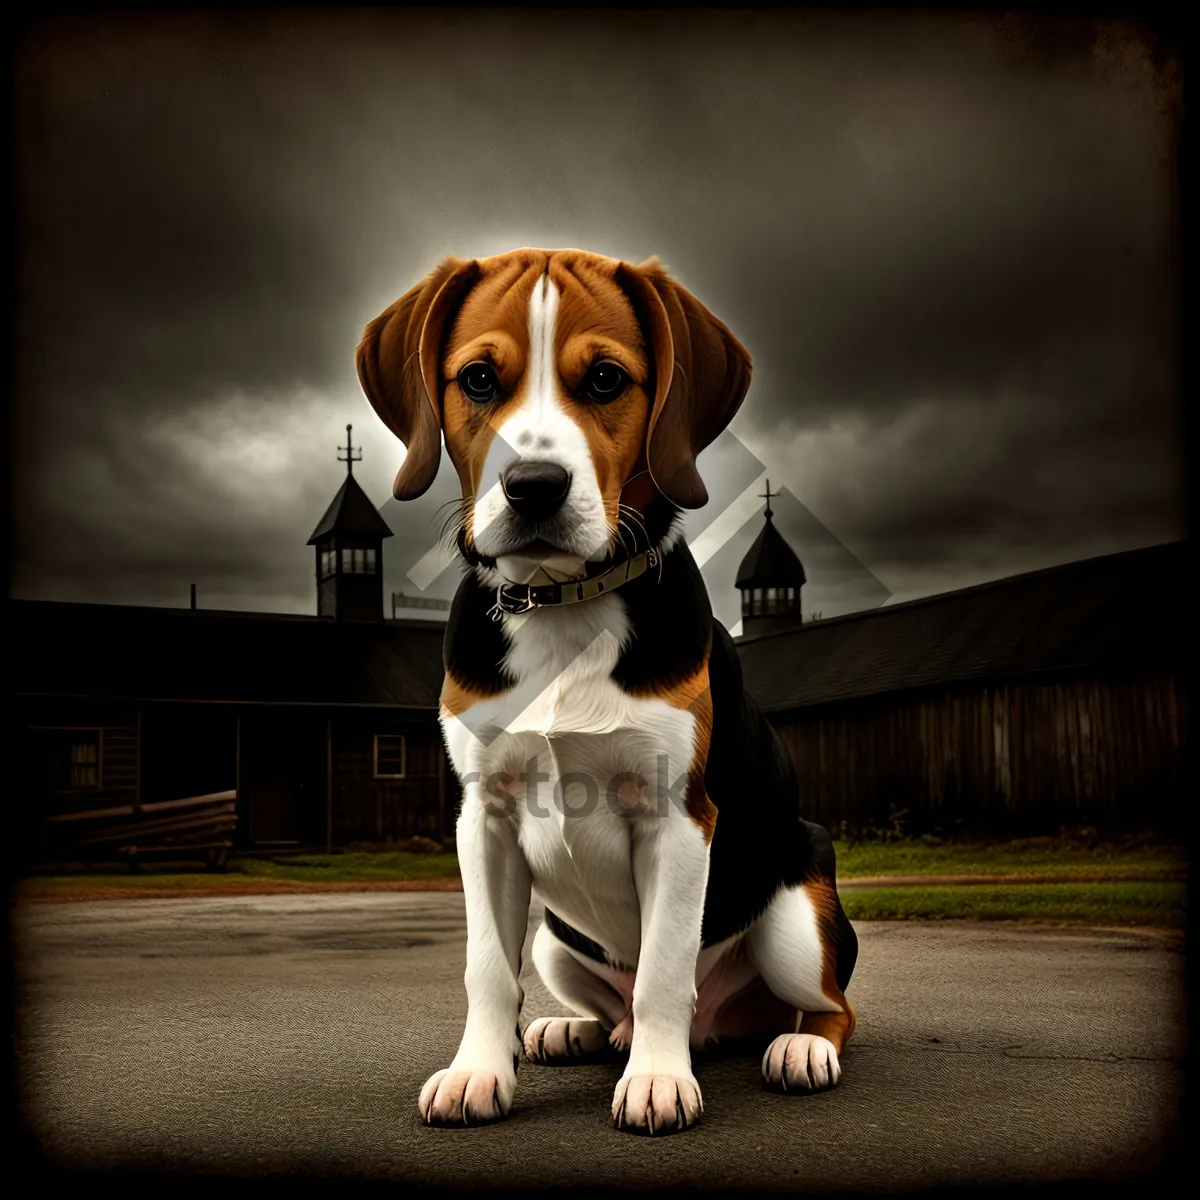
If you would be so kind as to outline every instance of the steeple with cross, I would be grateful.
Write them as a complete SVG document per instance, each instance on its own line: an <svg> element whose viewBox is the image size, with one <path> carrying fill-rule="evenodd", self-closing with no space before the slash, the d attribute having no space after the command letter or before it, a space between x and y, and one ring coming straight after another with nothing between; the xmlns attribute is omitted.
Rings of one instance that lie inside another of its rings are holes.
<svg viewBox="0 0 1200 1200"><path fill-rule="evenodd" d="M346 444L337 446L337 462L346 464L348 475L307 543L315 547L318 615L341 621L383 620L382 540L391 536L391 531L353 474L353 464L362 461L362 448L353 446L351 423L346 425Z"/></svg>
<svg viewBox="0 0 1200 1200"><path fill-rule="evenodd" d="M346 463L348 476L352 476L354 463L362 460L362 447L353 447L351 438L352 424L348 423L346 427L347 441L346 446L338 446L338 461ZM344 450L346 457L341 457Z"/></svg>
<svg viewBox="0 0 1200 1200"><path fill-rule="evenodd" d="M771 499L781 495L781 490L773 492L770 490L769 478L765 480L765 493L758 494L766 501L765 516L768 521L773 515L770 503Z"/></svg>
<svg viewBox="0 0 1200 1200"><path fill-rule="evenodd" d="M736 586L742 594L742 627L744 637L798 625L802 621L801 608L802 589L807 582L803 565L774 523L771 501L782 494L782 490L771 491L769 479L765 479L765 491L758 494L765 501L764 524L757 538L741 562L736 579Z"/></svg>

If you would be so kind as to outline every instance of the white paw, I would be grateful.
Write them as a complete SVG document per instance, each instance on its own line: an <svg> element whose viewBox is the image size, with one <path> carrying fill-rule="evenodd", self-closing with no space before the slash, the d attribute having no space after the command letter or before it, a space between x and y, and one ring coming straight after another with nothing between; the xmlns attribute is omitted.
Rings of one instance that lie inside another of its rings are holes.
<svg viewBox="0 0 1200 1200"><path fill-rule="evenodd" d="M510 1112L515 1086L515 1075L498 1076L490 1071L463 1069L443 1069L431 1076L422 1088L418 1103L422 1119L426 1124L442 1126L474 1126L503 1119Z"/></svg>
<svg viewBox="0 0 1200 1200"><path fill-rule="evenodd" d="M701 1092L694 1078L684 1078L668 1075L636 1075L621 1080L616 1087L612 1109L614 1127L627 1132L654 1135L684 1131L697 1122L703 1110Z"/></svg>
<svg viewBox="0 0 1200 1200"><path fill-rule="evenodd" d="M558 1064L581 1059L604 1052L609 1046L608 1033L598 1020L584 1018L539 1018L530 1023L524 1032L523 1042L525 1054L532 1063L541 1065Z"/></svg>
<svg viewBox="0 0 1200 1200"><path fill-rule="evenodd" d="M762 1072L764 1087L781 1092L801 1094L824 1090L836 1086L841 1076L841 1070L835 1048L828 1039L814 1034L797 1033L778 1036L768 1048L762 1061Z"/></svg>

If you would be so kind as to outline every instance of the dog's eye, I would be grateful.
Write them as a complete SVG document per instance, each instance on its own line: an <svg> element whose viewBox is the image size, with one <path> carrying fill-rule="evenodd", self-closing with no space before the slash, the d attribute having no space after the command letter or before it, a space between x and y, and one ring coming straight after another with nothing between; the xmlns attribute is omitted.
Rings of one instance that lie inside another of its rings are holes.
<svg viewBox="0 0 1200 1200"><path fill-rule="evenodd" d="M465 396L474 403L488 403L494 398L498 384L494 370L487 363L477 362L466 365L458 374L458 384Z"/></svg>
<svg viewBox="0 0 1200 1200"><path fill-rule="evenodd" d="M583 391L585 396L594 403L605 404L617 399L627 387L629 378L619 366L610 362L600 362L591 367L583 382Z"/></svg>

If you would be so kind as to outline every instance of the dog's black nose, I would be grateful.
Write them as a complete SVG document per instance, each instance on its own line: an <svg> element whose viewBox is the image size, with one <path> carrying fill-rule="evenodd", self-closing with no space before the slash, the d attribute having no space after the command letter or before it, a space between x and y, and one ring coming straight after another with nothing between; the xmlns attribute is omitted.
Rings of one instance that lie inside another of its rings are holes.
<svg viewBox="0 0 1200 1200"><path fill-rule="evenodd" d="M570 484L570 475L563 467L553 462L518 460L505 468L501 475L502 488L509 503L520 516L532 520L546 520L559 510L567 495Z"/></svg>

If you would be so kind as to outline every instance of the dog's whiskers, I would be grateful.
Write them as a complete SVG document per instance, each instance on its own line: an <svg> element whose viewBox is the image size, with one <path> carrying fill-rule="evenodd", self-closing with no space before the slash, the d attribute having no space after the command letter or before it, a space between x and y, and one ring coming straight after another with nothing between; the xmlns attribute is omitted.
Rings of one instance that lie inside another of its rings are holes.
<svg viewBox="0 0 1200 1200"><path fill-rule="evenodd" d="M636 509L629 506L619 502L618 507L619 513L629 520L635 522L649 542L648 532L641 515Z"/></svg>
<svg viewBox="0 0 1200 1200"><path fill-rule="evenodd" d="M640 515L636 511L626 505L620 504L619 509L618 523L628 529L633 539L633 548L635 553L638 547L638 533L640 532L647 549L651 546L648 532Z"/></svg>
<svg viewBox="0 0 1200 1200"><path fill-rule="evenodd" d="M466 527L474 500L466 498L456 498L440 506L435 514L435 518L445 510L449 510L442 519L438 539L450 546L456 544L459 535Z"/></svg>
<svg viewBox="0 0 1200 1200"><path fill-rule="evenodd" d="M609 533L610 541L614 536L619 539L621 547L627 556L632 556L626 537L626 528L621 517L619 515L615 526L610 526Z"/></svg>

